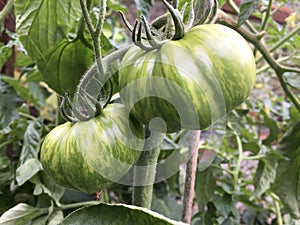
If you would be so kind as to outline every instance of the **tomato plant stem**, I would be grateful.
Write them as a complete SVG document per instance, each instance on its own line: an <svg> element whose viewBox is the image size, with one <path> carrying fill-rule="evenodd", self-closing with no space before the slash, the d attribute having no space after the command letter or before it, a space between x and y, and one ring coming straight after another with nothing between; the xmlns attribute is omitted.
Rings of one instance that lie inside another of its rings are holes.
<svg viewBox="0 0 300 225"><path fill-rule="evenodd" d="M234 186L235 188L238 187L238 177L240 172L241 166L243 159L243 149L240 137L236 134L236 138L238 146L238 157L235 170L234 171Z"/></svg>
<svg viewBox="0 0 300 225"><path fill-rule="evenodd" d="M58 206L60 207L55 207L56 212L58 210L66 210L71 209L78 208L89 205L98 205L102 202L98 201L88 201L86 202L82 202L70 204L64 205Z"/></svg>
<svg viewBox="0 0 300 225"><path fill-rule="evenodd" d="M274 202L276 216L277 218L277 224L279 225L283 225L283 221L281 212L279 202L280 201L278 197L273 193L271 193L271 196Z"/></svg>
<svg viewBox="0 0 300 225"><path fill-rule="evenodd" d="M96 27L95 28L90 17L89 11L88 9L86 0L80 0L81 7L84 19L89 32L90 36L92 40L93 48L94 55L98 71L100 75L104 74L104 68L102 60L100 36L101 36L103 24L104 23L106 8L106 0L100 0L99 5L99 11L100 9L99 15L99 19L98 19Z"/></svg>
<svg viewBox="0 0 300 225"><path fill-rule="evenodd" d="M266 11L263 16L263 20L262 23L260 31L261 29L261 31L264 30L265 30L268 20L270 16L271 9L273 2L273 0L269 0L268 5Z"/></svg>
<svg viewBox="0 0 300 225"><path fill-rule="evenodd" d="M182 221L186 223L190 224L192 215L192 210L194 194L194 190L196 174L197 166L198 152L198 148L200 139L200 135L201 131L197 130L198 131L189 131L188 136L189 147L188 160L186 167L186 175L184 192L183 207Z"/></svg>
<svg viewBox="0 0 300 225"><path fill-rule="evenodd" d="M164 134L152 131L150 135L146 140L144 146L143 151L140 157L137 161L134 168L134 178L132 204L138 206L150 209L152 200L153 184L155 180L156 169L158 157L160 152L160 146L164 138ZM150 132L150 131L147 127L146 138Z"/></svg>

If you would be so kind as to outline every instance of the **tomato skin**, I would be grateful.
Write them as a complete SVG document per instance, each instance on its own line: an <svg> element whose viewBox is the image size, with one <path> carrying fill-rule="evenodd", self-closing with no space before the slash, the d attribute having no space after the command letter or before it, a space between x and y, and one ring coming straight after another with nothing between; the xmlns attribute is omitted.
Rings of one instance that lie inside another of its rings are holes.
<svg viewBox="0 0 300 225"><path fill-rule="evenodd" d="M131 47L122 60L119 75L120 94L122 102L135 117L144 124L149 125L152 118L161 117L164 121L168 132L176 132L183 128L195 130L206 128L247 99L255 82L256 65L251 48L245 40L235 31L225 26L216 24L207 24L194 27L186 33L182 39L174 41L168 41L159 49L147 52L136 46ZM164 126L159 123L154 123L152 129L164 131Z"/></svg>
<svg viewBox="0 0 300 225"><path fill-rule="evenodd" d="M58 126L49 132L44 141L41 148L41 161L45 172L59 184L65 187L91 193L95 193L117 181L129 170L141 154L143 143L143 128L141 124L135 120L129 120L129 115L122 104L111 104L106 107L100 115L89 120L75 123L67 122Z"/></svg>

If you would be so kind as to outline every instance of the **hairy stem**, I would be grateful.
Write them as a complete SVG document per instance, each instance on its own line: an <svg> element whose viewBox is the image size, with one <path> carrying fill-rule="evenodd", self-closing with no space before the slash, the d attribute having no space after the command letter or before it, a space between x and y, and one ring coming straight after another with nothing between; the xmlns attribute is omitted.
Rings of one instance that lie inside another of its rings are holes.
<svg viewBox="0 0 300 225"><path fill-rule="evenodd" d="M139 206L150 209L152 200L153 188L153 184L155 180L156 169L158 157L160 152L160 146L164 138L164 134L156 132L150 131L147 127L146 133L146 137L151 133L149 137L146 140L144 146L143 151L140 157L137 161L134 168L134 181L132 203L134 205Z"/></svg>
<svg viewBox="0 0 300 225"><path fill-rule="evenodd" d="M189 146L188 161L186 167L186 175L184 192L183 207L182 221L186 223L190 224L192 215L192 210L194 194L194 190L196 174L197 166L198 152L198 148L200 139L200 135L201 131L197 130L198 131L189 131L188 136Z"/></svg>
<svg viewBox="0 0 300 225"><path fill-rule="evenodd" d="M99 17L96 28L94 26L91 19L88 8L86 0L80 0L81 7L84 19L89 32L90 36L92 40L93 48L94 55L98 71L100 75L104 74L104 68L102 60L101 49L100 37L101 37L103 23L104 21L106 9L106 0L100 0L99 7L100 10Z"/></svg>
<svg viewBox="0 0 300 225"><path fill-rule="evenodd" d="M105 74L107 70L109 65L113 63L115 61L121 58L125 55L128 50L132 45L128 45L126 46L121 48L111 53L104 57L102 61L104 66L104 72ZM98 74L98 70L97 65L95 62L90 68L84 75L80 81L78 87L85 87L90 79L97 75Z"/></svg>

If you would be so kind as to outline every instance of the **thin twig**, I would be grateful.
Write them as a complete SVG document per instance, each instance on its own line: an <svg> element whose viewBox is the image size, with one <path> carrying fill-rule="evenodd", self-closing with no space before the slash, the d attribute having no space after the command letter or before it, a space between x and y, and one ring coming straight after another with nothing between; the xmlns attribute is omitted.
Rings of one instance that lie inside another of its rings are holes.
<svg viewBox="0 0 300 225"><path fill-rule="evenodd" d="M192 215L192 210L194 194L194 190L196 174L197 165L198 153L198 148L200 139L200 135L201 131L197 130L199 131L189 131L188 135L189 145L189 156L188 161L186 167L186 175L184 193L183 206L183 210L182 221L186 223L190 224Z"/></svg>

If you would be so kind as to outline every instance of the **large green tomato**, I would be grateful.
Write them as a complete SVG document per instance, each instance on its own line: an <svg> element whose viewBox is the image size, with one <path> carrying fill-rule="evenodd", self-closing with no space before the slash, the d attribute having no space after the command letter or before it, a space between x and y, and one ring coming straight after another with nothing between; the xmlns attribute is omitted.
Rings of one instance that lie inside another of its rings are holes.
<svg viewBox="0 0 300 225"><path fill-rule="evenodd" d="M46 136L41 149L41 162L46 173L62 186L90 193L94 193L108 186L113 182L117 182L124 174L128 172L140 155L143 145L143 128L141 124L134 119L129 119L129 113L122 104L112 104L107 106L99 116L89 120L75 123L67 122L55 128Z"/></svg>
<svg viewBox="0 0 300 225"><path fill-rule="evenodd" d="M208 24L194 27L186 33L182 39L164 43L161 48L147 52L136 46L131 47L122 60L119 76L120 94L122 101L135 117L144 124L151 125L153 129L160 131L174 132L183 128L188 129L204 129L228 113L237 106L247 99L253 87L255 80L256 66L252 51L247 42L235 31L223 25ZM151 120L159 116L165 123L160 120Z"/></svg>

